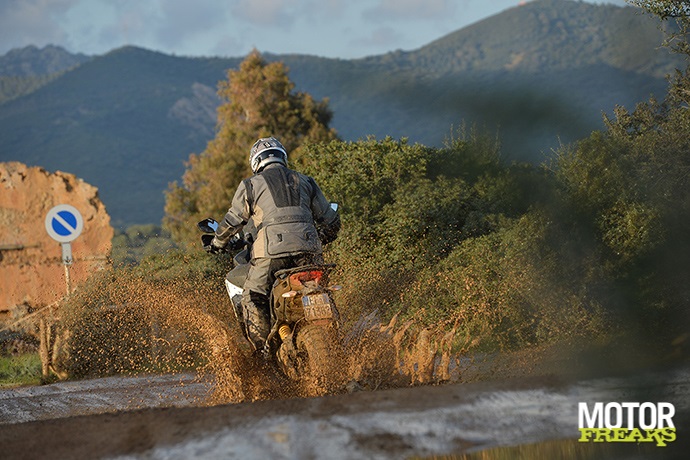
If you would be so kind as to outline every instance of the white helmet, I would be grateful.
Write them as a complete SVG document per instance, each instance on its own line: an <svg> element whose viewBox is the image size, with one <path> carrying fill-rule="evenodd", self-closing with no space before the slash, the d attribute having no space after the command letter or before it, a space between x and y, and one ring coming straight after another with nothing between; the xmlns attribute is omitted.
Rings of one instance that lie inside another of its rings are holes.
<svg viewBox="0 0 690 460"><path fill-rule="evenodd" d="M266 138L262 138L255 142L250 151L250 155L249 159L252 172L256 174L265 168L269 164L279 162L286 166L287 166L287 153L283 145L274 137L270 137Z"/></svg>

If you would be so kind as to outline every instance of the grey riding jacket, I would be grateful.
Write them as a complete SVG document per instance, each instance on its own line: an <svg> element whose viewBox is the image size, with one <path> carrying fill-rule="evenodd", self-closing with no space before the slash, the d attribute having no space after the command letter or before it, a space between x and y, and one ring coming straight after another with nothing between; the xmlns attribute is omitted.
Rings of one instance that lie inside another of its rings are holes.
<svg viewBox="0 0 690 460"><path fill-rule="evenodd" d="M310 177L287 168L281 164L275 163L269 165L260 172L242 182L235 193L231 206L217 229L214 243L222 247L252 219L258 230L252 248L252 258L270 258L285 257L305 253L322 253L321 235L331 235L334 240L340 227L340 221L337 211L333 210L315 181Z"/></svg>

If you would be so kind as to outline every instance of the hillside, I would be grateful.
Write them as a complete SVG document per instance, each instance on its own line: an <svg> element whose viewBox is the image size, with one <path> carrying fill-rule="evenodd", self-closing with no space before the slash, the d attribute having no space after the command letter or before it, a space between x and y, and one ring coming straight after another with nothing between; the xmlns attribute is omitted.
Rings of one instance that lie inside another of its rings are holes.
<svg viewBox="0 0 690 460"><path fill-rule="evenodd" d="M674 62L667 51L658 49L662 36L655 20L630 7L623 8L607 4L600 5L566 0L541 0L530 2L474 24L443 37L415 51L392 53L387 58L375 57L368 59L372 63L380 62L385 66L390 66L392 61L399 70L423 70L437 75L473 72L502 72L534 74L594 66L605 64L617 69L662 78L673 70Z"/></svg>
<svg viewBox="0 0 690 460"><path fill-rule="evenodd" d="M58 46L49 45L40 49L35 46L28 46L23 48L11 50L3 56L0 56L0 76L39 76L58 73L69 69L89 60L90 57L81 53L73 54Z"/></svg>
<svg viewBox="0 0 690 460"><path fill-rule="evenodd" d="M429 145L438 145L464 120L500 132L506 157L540 161L560 142L571 142L601 127L601 111L610 112L616 104L630 106L655 94L661 98L666 88L665 73L685 64L658 47L663 38L655 20L639 14L634 9L559 0L539 0L504 12L439 39L419 49L354 60L329 59L300 55L264 55L265 59L285 61L298 90L308 92L319 99L328 97L335 115L332 124L344 140L355 140L369 135L403 137ZM171 181L180 180L188 154L202 151L214 134L217 81L225 79L227 69L236 69L243 58L182 58L127 46L86 61L30 93L0 105L0 161L20 160L30 165L71 172L97 186L116 226L159 222L163 214L163 192Z"/></svg>
<svg viewBox="0 0 690 460"><path fill-rule="evenodd" d="M212 138L215 115L204 108L204 104L215 107L215 85L221 78L227 63L208 60L181 59L136 48L124 48L93 59L28 95L0 106L2 150L0 160L5 161L17 158L30 165L40 165L51 171L60 170L71 172L97 186L115 223L158 222L162 214L163 192L169 182L179 178L183 171L183 162L191 152L202 150L207 139Z"/></svg>
<svg viewBox="0 0 690 460"><path fill-rule="evenodd" d="M73 54L60 47L50 45L40 49L34 46L29 46L19 49L13 49L0 58L0 104L7 101L29 93L46 84L63 72L75 67L89 60L91 58L83 54Z"/></svg>

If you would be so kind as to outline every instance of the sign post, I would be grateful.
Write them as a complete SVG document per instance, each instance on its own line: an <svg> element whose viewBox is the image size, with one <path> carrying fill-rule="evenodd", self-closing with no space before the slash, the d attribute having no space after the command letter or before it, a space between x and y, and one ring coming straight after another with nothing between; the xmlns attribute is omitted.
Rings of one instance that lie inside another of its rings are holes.
<svg viewBox="0 0 690 460"><path fill-rule="evenodd" d="M83 218L77 209L70 205L62 204L51 208L46 216L45 225L48 235L61 244L62 248L62 260L65 270L65 274L67 289L67 295L71 294L71 286L69 268L73 263L73 259L71 246L71 242L78 237L83 229Z"/></svg>

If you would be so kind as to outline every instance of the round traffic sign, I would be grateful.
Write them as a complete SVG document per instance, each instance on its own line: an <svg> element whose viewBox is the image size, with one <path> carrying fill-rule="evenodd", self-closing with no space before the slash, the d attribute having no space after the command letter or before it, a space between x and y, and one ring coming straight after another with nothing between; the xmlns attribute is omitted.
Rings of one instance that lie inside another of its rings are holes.
<svg viewBox="0 0 690 460"><path fill-rule="evenodd" d="M45 221L45 226L48 233L53 239L61 243L71 242L79 236L83 228L83 218L77 209L70 205L62 204L54 207L47 213Z"/></svg>

